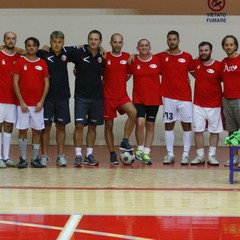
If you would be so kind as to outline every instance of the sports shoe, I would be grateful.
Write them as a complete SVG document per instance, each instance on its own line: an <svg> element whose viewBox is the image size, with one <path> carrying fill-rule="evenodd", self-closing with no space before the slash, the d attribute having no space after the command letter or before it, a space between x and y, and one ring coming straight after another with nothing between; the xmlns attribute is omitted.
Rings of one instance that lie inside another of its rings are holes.
<svg viewBox="0 0 240 240"><path fill-rule="evenodd" d="M10 159L6 159L8 160L3 160L3 161L7 167L16 167L16 162Z"/></svg>
<svg viewBox="0 0 240 240"><path fill-rule="evenodd" d="M175 162L175 160L173 156L166 155L163 160L163 164L171 164Z"/></svg>
<svg viewBox="0 0 240 240"><path fill-rule="evenodd" d="M0 168L6 168L7 167L2 159L0 159Z"/></svg>
<svg viewBox="0 0 240 240"><path fill-rule="evenodd" d="M219 163L216 159L214 154L213 156L209 156L208 158L208 162L206 162L210 165L217 166L219 165Z"/></svg>
<svg viewBox="0 0 240 240"><path fill-rule="evenodd" d="M59 154L56 160L58 166L67 166L67 162L66 157L64 154L60 154L60 156Z"/></svg>
<svg viewBox="0 0 240 240"><path fill-rule="evenodd" d="M188 165L189 163L189 158L187 156L183 156L181 159L181 165Z"/></svg>
<svg viewBox="0 0 240 240"><path fill-rule="evenodd" d="M204 157L201 157L197 155L195 159L194 159L190 162L192 166L193 165L205 164L205 160Z"/></svg>
<svg viewBox="0 0 240 240"><path fill-rule="evenodd" d="M42 167L47 167L48 162L49 158L45 155L42 155L40 159L40 163L44 166Z"/></svg>
<svg viewBox="0 0 240 240"><path fill-rule="evenodd" d="M131 146L127 140L123 140L121 143L119 148L121 149L119 150L126 151L133 151L134 150Z"/></svg>
<svg viewBox="0 0 240 240"><path fill-rule="evenodd" d="M152 163L152 161L149 154L144 154L142 157L142 161L144 164L151 165Z"/></svg>
<svg viewBox="0 0 240 240"><path fill-rule="evenodd" d="M35 168L43 168L44 167L41 163L38 157L36 159L32 159L31 161L31 165Z"/></svg>
<svg viewBox="0 0 240 240"><path fill-rule="evenodd" d="M136 150L135 153L135 158L138 160L142 161L143 159L143 155L144 155L143 151L140 150Z"/></svg>
<svg viewBox="0 0 240 240"><path fill-rule="evenodd" d="M74 167L82 167L82 156L81 155L77 155L75 158L74 165Z"/></svg>
<svg viewBox="0 0 240 240"><path fill-rule="evenodd" d="M234 162L233 160L234 165L238 164L239 162L239 155L235 155L234 158ZM229 166L230 164L230 160L228 159L224 164L224 166Z"/></svg>
<svg viewBox="0 0 240 240"><path fill-rule="evenodd" d="M84 162L85 165L95 166L98 165L98 161L94 158L93 154L89 154L88 157L85 157Z"/></svg>
<svg viewBox="0 0 240 240"><path fill-rule="evenodd" d="M26 168L28 164L27 160L25 160L20 157L20 159L19 163L16 164L16 167L20 169L25 168Z"/></svg>
<svg viewBox="0 0 240 240"><path fill-rule="evenodd" d="M115 153L111 153L110 156L110 163L113 165L118 165L119 163L119 161L118 161L116 153L114 152Z"/></svg>

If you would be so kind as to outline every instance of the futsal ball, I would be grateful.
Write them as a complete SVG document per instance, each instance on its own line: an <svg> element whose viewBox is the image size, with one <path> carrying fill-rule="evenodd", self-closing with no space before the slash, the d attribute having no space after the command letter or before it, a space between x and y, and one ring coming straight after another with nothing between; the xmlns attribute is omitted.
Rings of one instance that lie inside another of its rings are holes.
<svg viewBox="0 0 240 240"><path fill-rule="evenodd" d="M120 155L120 160L122 163L122 164L126 165L130 165L134 162L135 158L135 155L133 151L123 151Z"/></svg>

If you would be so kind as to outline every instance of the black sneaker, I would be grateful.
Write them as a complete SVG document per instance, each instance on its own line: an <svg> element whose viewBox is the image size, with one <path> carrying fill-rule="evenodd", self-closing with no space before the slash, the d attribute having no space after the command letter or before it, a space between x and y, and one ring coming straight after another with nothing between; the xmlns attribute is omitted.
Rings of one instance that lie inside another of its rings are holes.
<svg viewBox="0 0 240 240"><path fill-rule="evenodd" d="M75 167L82 167L82 156L78 155L75 157L74 166Z"/></svg>
<svg viewBox="0 0 240 240"><path fill-rule="evenodd" d="M95 166L98 165L98 161L94 158L93 154L89 154L88 157L85 157L84 162L85 165Z"/></svg>
<svg viewBox="0 0 240 240"><path fill-rule="evenodd" d="M129 143L128 140L123 140L121 143L119 148L121 149L119 150L126 151L133 151L134 150Z"/></svg>
<svg viewBox="0 0 240 240"><path fill-rule="evenodd" d="M20 159L19 163L16 164L16 167L20 169L25 168L26 168L28 164L27 160L25 160L20 157Z"/></svg>
<svg viewBox="0 0 240 240"><path fill-rule="evenodd" d="M115 152L113 153L111 153L110 156L110 163L113 165L118 165L119 163L118 159L117 161L117 156Z"/></svg>
<svg viewBox="0 0 240 240"><path fill-rule="evenodd" d="M31 161L31 165L35 168L43 168L44 167L41 163L38 157L36 159L32 160Z"/></svg>

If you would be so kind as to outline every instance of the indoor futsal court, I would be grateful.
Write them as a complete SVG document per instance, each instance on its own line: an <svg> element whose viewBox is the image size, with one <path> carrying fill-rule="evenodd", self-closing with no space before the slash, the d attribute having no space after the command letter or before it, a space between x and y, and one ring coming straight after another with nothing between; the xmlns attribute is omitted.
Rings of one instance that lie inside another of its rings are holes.
<svg viewBox="0 0 240 240"><path fill-rule="evenodd" d="M51 146L49 150L51 161L46 169L36 169L29 166L25 169L17 169L13 168L1 169L1 192L0 239L10 240L15 239L25 240L30 239L38 240L71 239L91 239L95 240L132 239L145 240L149 239L172 240L235 240L240 239L239 197L240 173L234 173L234 184L229 184L229 168L222 165L229 156L228 147L220 147L217 152L217 156L220 163L219 167L206 165L194 166L181 166L179 163L182 147L176 147L176 163L172 165L163 165L162 160L165 154L165 147L153 147L152 151L153 165L145 165L136 160L131 166L125 166L121 164L117 166L111 166L108 161L108 149L103 146L95 147L94 154L100 163L98 167L84 166L80 168L73 168L74 152L73 146L67 146L66 151L68 158L68 167L57 167L55 162L56 146ZM18 146L12 146L12 154L14 159L18 159ZM196 150L192 148L190 157L193 158Z"/></svg>

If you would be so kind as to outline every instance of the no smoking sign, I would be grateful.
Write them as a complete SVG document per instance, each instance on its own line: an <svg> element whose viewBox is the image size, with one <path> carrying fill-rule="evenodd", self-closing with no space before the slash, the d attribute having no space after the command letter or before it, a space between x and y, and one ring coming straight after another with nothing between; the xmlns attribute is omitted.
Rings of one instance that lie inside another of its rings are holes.
<svg viewBox="0 0 240 240"><path fill-rule="evenodd" d="M208 0L208 7L213 11L218 12L224 9L225 5L225 0Z"/></svg>

